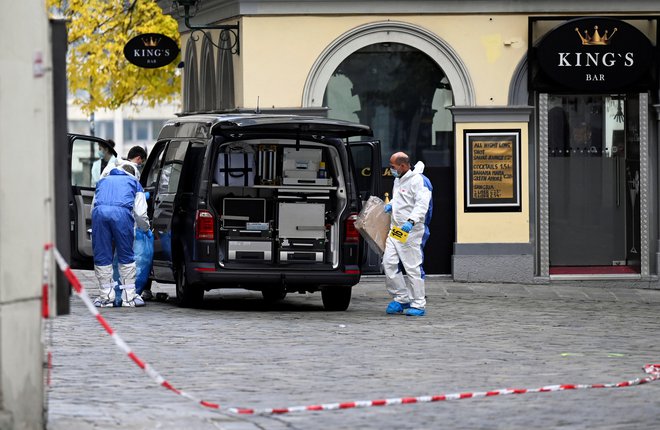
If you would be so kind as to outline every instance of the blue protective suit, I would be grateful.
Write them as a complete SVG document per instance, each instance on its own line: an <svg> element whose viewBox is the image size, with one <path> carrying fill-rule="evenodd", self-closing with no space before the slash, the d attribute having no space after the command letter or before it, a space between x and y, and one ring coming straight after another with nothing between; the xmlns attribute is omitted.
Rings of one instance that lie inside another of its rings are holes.
<svg viewBox="0 0 660 430"><path fill-rule="evenodd" d="M149 227L146 201L142 187L135 177L129 174L119 167L111 170L109 174L98 182L93 203L92 216L92 242L95 270L100 289L99 306L110 306L113 300L115 283L112 278L113 244L117 251L119 264L119 271L123 290L122 297L130 307L135 295L135 281L136 269L133 248L135 223L142 231L147 231Z"/></svg>

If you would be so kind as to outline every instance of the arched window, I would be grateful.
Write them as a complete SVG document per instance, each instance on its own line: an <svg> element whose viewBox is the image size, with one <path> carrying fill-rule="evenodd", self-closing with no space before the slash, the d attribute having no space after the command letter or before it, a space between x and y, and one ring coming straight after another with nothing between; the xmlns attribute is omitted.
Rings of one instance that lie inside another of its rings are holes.
<svg viewBox="0 0 660 430"><path fill-rule="evenodd" d="M427 55L414 47L402 44L385 42L369 45L354 52L341 62L329 80L324 96L323 105L329 108L329 117L354 121L370 125L381 142L382 155L384 165L388 164L390 154L399 151L407 152L415 160L422 160L429 166L442 166L450 164L450 148L453 144L453 127L452 116L447 107L453 105L453 94L447 78L441 67Z"/></svg>
<svg viewBox="0 0 660 430"><path fill-rule="evenodd" d="M189 38L186 45L186 49L184 65L184 103L183 108L184 112L193 112L199 110L199 90L197 70L197 63L196 44L194 38Z"/></svg>
<svg viewBox="0 0 660 430"><path fill-rule="evenodd" d="M218 40L218 44L221 48L219 51L217 67L218 80L216 102L216 108L225 110L235 108L233 56L231 50L232 45L230 32L221 32Z"/></svg>
<svg viewBox="0 0 660 430"><path fill-rule="evenodd" d="M202 59L201 66L201 75L200 80L201 84L200 93L201 98L200 103L200 110L209 111L215 109L216 103L216 79L214 55L213 53L212 44L209 39L211 35L204 35L201 50Z"/></svg>
<svg viewBox="0 0 660 430"><path fill-rule="evenodd" d="M447 106L475 106L474 88L466 67L456 52L436 34L418 26L403 22L384 21L371 23L350 30L333 41L318 58L309 73L303 92L303 106L326 106L330 108L329 116L366 123L374 128L376 136L383 141L383 161L386 165L392 149L409 151L415 160L424 160L427 165L446 166L451 164L451 149L453 145L452 118ZM394 88L400 92L398 97L390 97ZM360 62L363 66L362 72L358 70ZM379 64L369 64L372 60Z"/></svg>

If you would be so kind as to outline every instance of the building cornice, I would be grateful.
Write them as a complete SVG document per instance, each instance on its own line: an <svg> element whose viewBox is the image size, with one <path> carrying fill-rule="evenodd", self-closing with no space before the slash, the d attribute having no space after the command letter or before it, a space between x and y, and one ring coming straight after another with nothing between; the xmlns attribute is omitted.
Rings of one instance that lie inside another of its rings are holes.
<svg viewBox="0 0 660 430"><path fill-rule="evenodd" d="M558 14L563 15L592 14L660 14L660 5L657 0L630 0L614 2L608 2L600 0L564 1L550 0L504 1L482 0L414 0L410 1L390 0L366 0L358 1L336 0L310 0L300 1L278 0L203 0L199 11L192 21L197 24L208 24L243 16L282 15L377 15L478 14L522 14L531 15ZM171 11L171 0L157 0L167 14Z"/></svg>

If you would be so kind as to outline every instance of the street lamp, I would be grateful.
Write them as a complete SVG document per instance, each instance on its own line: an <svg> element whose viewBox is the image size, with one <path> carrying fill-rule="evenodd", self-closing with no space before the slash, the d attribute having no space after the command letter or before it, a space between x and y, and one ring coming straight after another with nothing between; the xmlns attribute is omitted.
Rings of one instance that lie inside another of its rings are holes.
<svg viewBox="0 0 660 430"><path fill-rule="evenodd" d="M195 25L190 23L190 18L194 17L201 6L202 0L172 0L172 10L176 12L178 16L184 19L184 23L187 28L191 30L191 37L196 41L199 39L194 34L199 31L207 38L212 45L221 50L228 50L240 56L239 24L238 22L234 25ZM206 30L220 30L220 41L231 41L233 35L233 43L220 43L219 45L213 42L212 38L207 34Z"/></svg>

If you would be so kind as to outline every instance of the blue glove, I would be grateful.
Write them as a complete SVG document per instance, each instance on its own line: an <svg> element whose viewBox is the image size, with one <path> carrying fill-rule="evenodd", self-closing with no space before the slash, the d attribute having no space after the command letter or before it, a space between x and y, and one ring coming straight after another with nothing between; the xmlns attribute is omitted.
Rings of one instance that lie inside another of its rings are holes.
<svg viewBox="0 0 660 430"><path fill-rule="evenodd" d="M149 239L153 238L153 233L151 229L149 229L148 231L147 229L146 235Z"/></svg>
<svg viewBox="0 0 660 430"><path fill-rule="evenodd" d="M392 209L392 208L391 204L386 204L384 207L384 212L387 213L391 213Z"/></svg>
<svg viewBox="0 0 660 430"><path fill-rule="evenodd" d="M407 233L408 233L412 230L413 226L413 225L411 222L407 221L401 226L401 230L402 230Z"/></svg>
<svg viewBox="0 0 660 430"><path fill-rule="evenodd" d="M149 193L148 191L144 193L145 197L145 200L149 200L150 196L150 191Z"/></svg>

